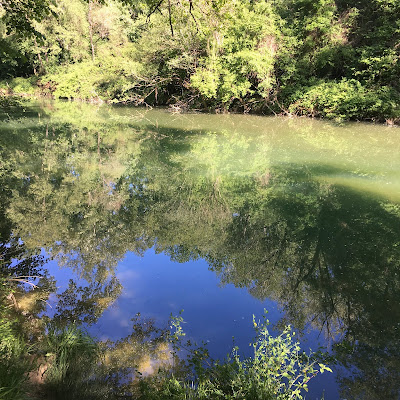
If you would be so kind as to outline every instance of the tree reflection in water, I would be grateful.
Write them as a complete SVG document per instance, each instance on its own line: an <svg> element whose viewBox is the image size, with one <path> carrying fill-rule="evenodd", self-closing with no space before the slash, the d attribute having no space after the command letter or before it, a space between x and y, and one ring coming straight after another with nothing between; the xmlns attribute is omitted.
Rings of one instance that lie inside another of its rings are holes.
<svg viewBox="0 0 400 400"><path fill-rule="evenodd" d="M400 242L400 205L394 192L376 193L376 181L382 172L378 171L370 179L369 191L360 190L359 182L376 167L373 160L363 160L359 154L352 154L355 139L369 143L367 135L360 139L347 127L344 134L336 134L335 127L310 121L295 125L285 120L278 120L265 132L252 135L237 128L234 122L212 129L194 117L188 117L189 128L165 115L159 124L143 113L128 115L111 108L57 103L50 106L33 107L12 121L3 120L1 127L1 162L0 179L2 307L3 320L13 321L14 332L29 341L39 341L48 320L45 316L46 303L51 293L56 293L56 284L44 267L47 260L55 259L61 267L71 267L86 284L71 280L66 291L56 294L58 300L52 318L61 327L76 324L93 324L121 293L123 283L116 278L114 269L128 251L141 255L145 250L154 246L179 263L203 257L223 282L247 288L255 298L277 300L284 312L282 325L289 323L302 331L312 326L335 340L334 355L352 374L339 377L341 396L348 398L397 398L400 388L399 278ZM132 335L118 342L104 345L104 357L111 372L108 379L122 380L138 368L149 371L154 368L149 351L168 364L171 360L165 341L155 341L150 347L136 348L152 330L162 336L152 323L148 329L135 326ZM35 275L34 288L17 280ZM282 144L285 138L295 141L287 151ZM327 146L337 161L324 159ZM377 149L377 157L387 157L383 147ZM307 149L314 154L313 159L304 159ZM353 176L355 184L347 184ZM318 127L324 134L315 134Z"/></svg>

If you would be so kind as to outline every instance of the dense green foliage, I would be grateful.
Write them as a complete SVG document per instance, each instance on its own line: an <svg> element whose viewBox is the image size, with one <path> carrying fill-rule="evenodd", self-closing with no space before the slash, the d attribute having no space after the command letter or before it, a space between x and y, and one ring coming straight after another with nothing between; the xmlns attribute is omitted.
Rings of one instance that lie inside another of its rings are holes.
<svg viewBox="0 0 400 400"><path fill-rule="evenodd" d="M168 104L180 109L185 108L248 111L329 117L340 120L351 119L398 122L400 115L400 89L398 77L400 73L400 4L394 0L285 0L248 2L243 0L200 0L196 2L112 0L61 0L33 2L29 0L4 1L0 2L0 72L1 86L5 92L51 94L56 97L100 101L133 102L137 104ZM35 77L22 83L20 77Z"/></svg>

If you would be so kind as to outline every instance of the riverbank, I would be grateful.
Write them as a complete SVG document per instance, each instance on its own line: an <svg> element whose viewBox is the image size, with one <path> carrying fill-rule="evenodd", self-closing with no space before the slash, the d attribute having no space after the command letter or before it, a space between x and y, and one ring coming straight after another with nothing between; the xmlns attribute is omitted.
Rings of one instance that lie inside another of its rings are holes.
<svg viewBox="0 0 400 400"><path fill-rule="evenodd" d="M31 0L18 1L19 8L8 2L0 7L0 51L0 86L5 92L47 95L57 99L78 99L84 101L171 106L178 110L202 110L206 111L308 116L344 121L349 120L385 122L398 125L400 119L400 28L400 3L396 0L381 1L343 0L286 0L246 2L233 0L188 2L184 4L162 0L157 4L147 1L139 4L126 0L90 1L78 0L44 0L39 5Z"/></svg>
<svg viewBox="0 0 400 400"><path fill-rule="evenodd" d="M377 92L366 89L356 80L343 80L339 82L332 82L322 83L309 88L293 102L288 102L283 99L281 104L277 99L274 103L250 107L237 104L227 108L220 104L209 105L199 97L195 102L189 91L178 97L155 96L154 90L150 93L139 93L131 90L120 96L115 92L111 94L108 86L96 84L92 81L92 86L67 85L62 79L63 74L39 77L19 78L0 82L0 96L34 97L72 100L97 104L132 104L136 106L168 106L175 112L195 111L217 113L225 112L246 113L266 115L302 116L340 121L366 121L382 123L389 125L400 125L400 106L398 100L391 97L396 95L384 88Z"/></svg>

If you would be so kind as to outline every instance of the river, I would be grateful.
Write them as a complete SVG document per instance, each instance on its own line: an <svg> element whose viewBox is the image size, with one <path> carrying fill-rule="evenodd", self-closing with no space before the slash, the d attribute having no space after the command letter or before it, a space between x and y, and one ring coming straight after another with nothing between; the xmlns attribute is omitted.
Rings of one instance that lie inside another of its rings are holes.
<svg viewBox="0 0 400 400"><path fill-rule="evenodd" d="M400 129L367 123L338 124L309 119L239 115L173 114L166 110L59 102L31 102L6 108L0 113L1 247L7 273L13 269L22 275L42 274L47 297L38 305L21 298L20 308L39 316L82 323L90 333L101 340L119 340L132 334L132 320L138 312L164 326L170 315L182 314L187 337L194 341L205 341L212 356L223 359L232 347L232 337L243 353L249 356L253 316L261 318L266 308L273 336L290 323L304 350L321 348L337 360L330 372L312 379L307 399L397 399L400 392Z"/></svg>

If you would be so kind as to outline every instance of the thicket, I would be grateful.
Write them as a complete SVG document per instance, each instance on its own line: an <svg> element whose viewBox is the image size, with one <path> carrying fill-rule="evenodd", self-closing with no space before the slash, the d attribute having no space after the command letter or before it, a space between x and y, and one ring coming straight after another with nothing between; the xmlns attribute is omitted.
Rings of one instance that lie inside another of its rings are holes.
<svg viewBox="0 0 400 400"><path fill-rule="evenodd" d="M183 2L179 0L144 1L124 0L15 0L3 0L0 4L0 87L4 93L33 93L48 94L58 98L169 105L180 108L272 113L317 116L339 119L356 119L398 122L400 117L400 2L393 0L263 0L254 1L234 0L204 0Z"/></svg>

